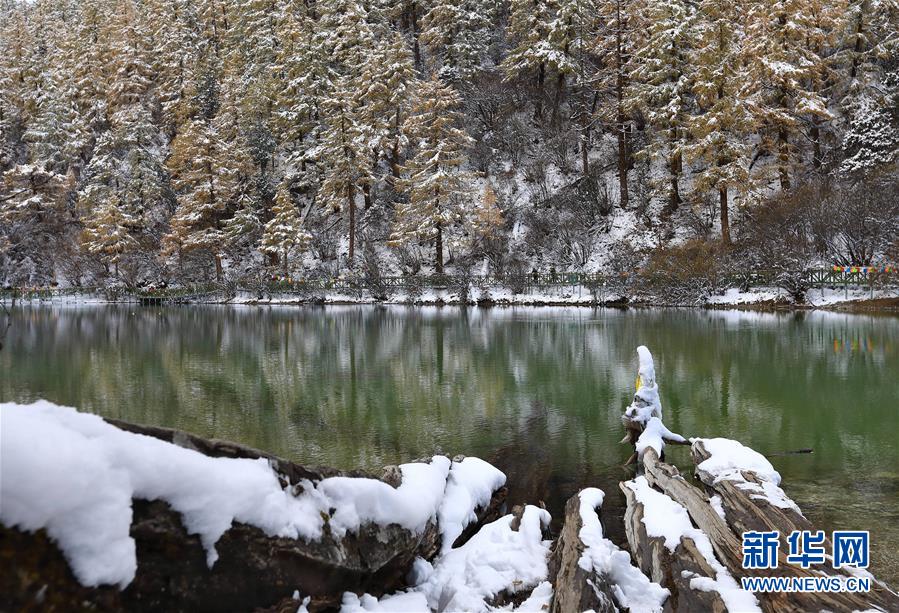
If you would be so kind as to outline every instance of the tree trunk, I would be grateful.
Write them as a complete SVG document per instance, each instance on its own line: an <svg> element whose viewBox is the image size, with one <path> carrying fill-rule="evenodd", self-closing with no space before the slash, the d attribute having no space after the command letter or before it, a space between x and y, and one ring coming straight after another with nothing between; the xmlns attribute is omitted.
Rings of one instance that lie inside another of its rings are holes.
<svg viewBox="0 0 899 613"><path fill-rule="evenodd" d="M789 151L788 134L785 126L778 129L778 145L779 151L778 155L779 161L779 178L782 190L789 190L791 185L790 182L788 166L789 160Z"/></svg>
<svg viewBox="0 0 899 613"><path fill-rule="evenodd" d="M221 255L215 252L214 257L215 269L216 279L219 284L222 280L223 275Z"/></svg>
<svg viewBox="0 0 899 613"><path fill-rule="evenodd" d="M369 182L365 182L363 185L364 210L369 210L371 205L371 187Z"/></svg>
<svg viewBox="0 0 899 613"><path fill-rule="evenodd" d="M553 103L552 124L554 126L558 126L560 119L560 109L562 93L564 89L565 79L564 74L560 73L557 78L556 90Z"/></svg>
<svg viewBox="0 0 899 613"><path fill-rule="evenodd" d="M617 125L619 190L619 203L622 209L627 210L629 203L629 198L627 177L630 163L628 149L626 118L623 104L625 84L623 46L620 7L620 2L617 2L616 9L617 26L616 31L616 71Z"/></svg>
<svg viewBox="0 0 899 613"><path fill-rule="evenodd" d="M813 145L813 167L816 169L820 169L822 164L822 155L820 133L819 121L816 116L812 118L811 138Z"/></svg>
<svg viewBox="0 0 899 613"><path fill-rule="evenodd" d="M394 124L394 137L391 149L391 168L393 177L399 179L401 171L399 161L399 145L401 130L401 110L398 105L395 115Z"/></svg>
<svg viewBox="0 0 899 613"><path fill-rule="evenodd" d="M354 198L355 200L354 186L352 182L347 182L347 195L349 211L349 246L348 255L349 267L353 269L355 250L355 207Z"/></svg>
<svg viewBox="0 0 899 613"><path fill-rule="evenodd" d="M731 243L729 223L728 198L728 187L720 187L719 190L720 210L721 232L722 241L725 245L729 245Z"/></svg>
<svg viewBox="0 0 899 613"><path fill-rule="evenodd" d="M535 109L534 119L538 121L541 117L543 112L542 104L543 98L543 86L545 78L545 66L542 62L538 68Z"/></svg>
<svg viewBox="0 0 899 613"><path fill-rule="evenodd" d="M442 226L439 220L436 224L435 256L435 272L438 274L444 274L443 259L443 247Z"/></svg>
<svg viewBox="0 0 899 613"><path fill-rule="evenodd" d="M412 28L413 48L414 60L416 68L420 70L422 66L422 62L420 50L418 26L417 3L413 2L411 6L411 22Z"/></svg>
<svg viewBox="0 0 899 613"><path fill-rule="evenodd" d="M676 211L681 203L681 199L679 193L679 176L681 169L681 157L679 152L672 152L669 162L670 180L669 202L664 212L669 215ZM677 128L671 130L671 146L673 151L677 141Z"/></svg>
<svg viewBox="0 0 899 613"><path fill-rule="evenodd" d="M628 146L625 128L625 119L623 115L619 113L618 120L617 133L618 155L619 200L622 210L626 210L629 204L628 183Z"/></svg>

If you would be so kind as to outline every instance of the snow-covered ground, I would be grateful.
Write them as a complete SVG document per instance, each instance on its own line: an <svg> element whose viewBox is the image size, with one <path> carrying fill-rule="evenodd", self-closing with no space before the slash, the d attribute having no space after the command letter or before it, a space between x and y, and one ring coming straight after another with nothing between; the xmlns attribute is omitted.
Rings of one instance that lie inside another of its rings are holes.
<svg viewBox="0 0 899 613"><path fill-rule="evenodd" d="M532 288L520 294L506 287L481 288L473 285L468 289L467 304L490 304L498 306L594 306L598 304L615 304L628 303L639 306L652 306L653 302L624 295L620 292L602 288L591 289L580 285ZM809 289L802 303L797 304L787 291L779 288L761 288L744 292L737 288L731 288L722 293L709 296L704 302L705 306L716 307L764 306L771 305L825 308L869 300L899 298L899 288L874 290L862 289ZM248 292L241 292L227 304L289 305L310 303L339 304L453 305L462 304L460 292L449 289L425 289L421 292L411 293L400 290L389 295L386 300L375 298L370 291L355 292L343 291L311 292L306 295L291 293L255 295ZM19 302L19 304L108 304L107 300L99 295L86 293ZM211 297L208 302L221 302L221 297ZM9 299L0 297L0 302L10 303Z"/></svg>

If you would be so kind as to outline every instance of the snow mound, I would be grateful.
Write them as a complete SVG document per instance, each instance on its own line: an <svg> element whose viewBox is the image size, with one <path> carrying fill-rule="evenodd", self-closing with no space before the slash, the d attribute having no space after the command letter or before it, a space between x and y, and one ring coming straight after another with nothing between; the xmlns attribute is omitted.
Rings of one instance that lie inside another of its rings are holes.
<svg viewBox="0 0 899 613"><path fill-rule="evenodd" d="M674 552L684 537L692 539L698 549L715 573L715 578L695 576L690 582L691 589L718 592L728 611L752 612L761 611L757 600L753 594L741 588L730 573L716 558L710 541L703 531L693 526L686 509L670 497L652 488L645 477L641 476L624 484L634 493L637 501L644 505L643 523L649 536L663 538L665 546L669 551Z"/></svg>
<svg viewBox="0 0 899 613"><path fill-rule="evenodd" d="M791 509L801 515L801 511L796 503L789 498L779 486L781 476L763 455L735 440L723 438L702 439L694 438L689 442L693 443L700 441L711 456L696 466L697 470L705 472L712 476L715 483L725 480L734 481L738 488L749 491L751 498L765 500L770 504L779 508ZM760 483L747 480L742 471L751 471L759 478Z"/></svg>
<svg viewBox="0 0 899 613"><path fill-rule="evenodd" d="M434 565L421 558L416 560L412 573L415 591L425 594L430 609L441 611L467 611L473 613L489 611L487 601L503 591L516 592L531 589L547 579L547 558L551 541L542 539L542 527L548 526L551 518L548 511L529 505L525 508L517 531L511 528L514 516L510 514L482 527L472 538L459 548L449 550L436 560Z"/></svg>
<svg viewBox="0 0 899 613"><path fill-rule="evenodd" d="M366 593L360 597L353 593L347 591L343 596L340 613L349 613L381 612L386 613L418 613L428 610L427 600L422 594L414 592L403 592L391 595L386 595L379 599Z"/></svg>
<svg viewBox="0 0 899 613"><path fill-rule="evenodd" d="M364 523L395 524L419 534L440 512L447 521L446 534L459 533L474 515L474 507L490 497L489 487L505 480L504 475L485 462L470 457L456 464L450 487L446 486L452 466L448 457L436 456L428 463L402 464L402 483L397 489L377 479L338 477L301 482L302 494L294 495L292 486L283 487L266 459L213 458L148 436L125 432L95 416L40 400L32 405L0 404L0 522L29 532L44 528L62 551L79 582L87 586L114 584L124 588L133 580L137 568L135 544L130 535L133 498L165 501L180 514L187 532L200 536L210 568L217 560L216 543L235 521L254 526L271 536L314 540L321 537L326 520L332 532L339 536L358 530Z"/></svg>
<svg viewBox="0 0 899 613"><path fill-rule="evenodd" d="M647 613L661 611L664 603L670 592L656 583L652 582L638 569L631 564L631 558L629 553L620 549L608 539L604 538L601 523L595 509L601 506L605 495L599 488L586 488L579 493L579 511L582 524L579 537L586 547L579 561L579 566L585 570L608 576L614 583L614 595L620 606L634 613Z"/></svg>
<svg viewBox="0 0 899 613"><path fill-rule="evenodd" d="M438 511L438 522L441 534L441 553L448 551L467 525L477 519L475 510L488 504L494 491L502 487L506 481L505 474L487 462L475 457L468 457L459 462L452 462L442 502Z"/></svg>

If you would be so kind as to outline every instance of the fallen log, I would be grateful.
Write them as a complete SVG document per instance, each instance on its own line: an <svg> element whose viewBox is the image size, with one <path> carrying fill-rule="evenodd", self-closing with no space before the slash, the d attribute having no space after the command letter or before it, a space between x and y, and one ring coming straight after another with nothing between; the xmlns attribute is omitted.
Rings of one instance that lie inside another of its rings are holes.
<svg viewBox="0 0 899 613"><path fill-rule="evenodd" d="M737 488L722 488L716 491L722 498L726 518L735 518L735 524L731 525L715 511L705 493L685 480L673 466L660 461L654 449L647 447L642 456L646 479L652 486L685 508L691 519L707 535L716 556L734 577L820 577L822 571L828 574L837 574L832 569L802 568L786 561L786 549L781 548L778 553L778 566L774 569L743 569L742 541L739 535L742 531L738 526L770 526L772 520L765 517L770 508L765 509ZM774 592L757 594L762 610L770 612L822 610L839 611L860 611L877 607L886 611L899 610L899 599L885 587L879 586L866 594L842 592ZM769 517L778 517L772 512Z"/></svg>
<svg viewBox="0 0 899 613"><path fill-rule="evenodd" d="M618 609L615 604L612 581L608 576L595 573L592 569L585 569L579 563L586 547L578 535L583 525L580 513L580 498L574 495L566 503L563 527L557 539L549 564L549 577L554 586L554 594L551 607L551 613L561 613L592 610L598 613L616 613Z"/></svg>
<svg viewBox="0 0 899 613"><path fill-rule="evenodd" d="M549 576L555 587L551 610L556 613L591 610L602 611L632 610L646 613L662 611L670 591L653 582L637 567L632 564L630 555L605 537L599 513L605 494L597 488L585 488L566 502L563 528L556 542L549 564Z"/></svg>
<svg viewBox="0 0 899 613"><path fill-rule="evenodd" d="M716 573L698 549L694 540L690 538L682 538L673 551L666 547L665 538L649 535L644 520L645 508L643 503L638 501L633 490L625 483L621 483L620 487L627 501L627 509L625 515L625 529L631 553L638 567L653 581L665 587L671 592L665 604L665 611L679 612L702 611L722 612L727 610L719 594L714 591L698 590L691 587L691 581L697 577L715 578Z"/></svg>

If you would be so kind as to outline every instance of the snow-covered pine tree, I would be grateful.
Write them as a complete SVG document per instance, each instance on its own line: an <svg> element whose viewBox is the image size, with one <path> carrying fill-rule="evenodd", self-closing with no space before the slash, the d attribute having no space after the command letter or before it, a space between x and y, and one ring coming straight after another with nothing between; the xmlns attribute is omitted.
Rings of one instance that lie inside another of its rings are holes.
<svg viewBox="0 0 899 613"><path fill-rule="evenodd" d="M102 196L102 200L84 219L81 239L83 248L90 253L99 257L105 266L113 265L115 276L119 274L118 267L121 257L128 252L137 250L139 245L131 232L135 224L135 220L126 214L117 201L111 190L102 190L111 192ZM98 195L90 191L86 197L91 198Z"/></svg>
<svg viewBox="0 0 899 613"><path fill-rule="evenodd" d="M289 277L289 258L295 252L304 248L311 241L311 236L302 226L302 222L296 205L293 200L288 184L285 180L279 185L272 210L273 218L265 224L260 246L261 251L276 256L280 261L284 275Z"/></svg>
<svg viewBox="0 0 899 613"><path fill-rule="evenodd" d="M197 251L209 253L214 261L216 278L223 278L221 256L224 244L221 224L227 216L228 206L241 194L251 165L242 143L233 130L229 113L223 113L211 119L201 116L194 118L171 144L171 155L167 162L177 196L178 206L171 220L169 233L163 239L163 255L177 254L180 262L183 253Z"/></svg>
<svg viewBox="0 0 899 613"><path fill-rule="evenodd" d="M85 118L79 111L75 104L75 89L72 82L62 73L49 66L38 76L39 80L35 111L22 138L28 145L30 161L51 171L65 174L72 168L80 165L90 134Z"/></svg>
<svg viewBox="0 0 899 613"><path fill-rule="evenodd" d="M118 5L116 14L111 18L109 27L110 31L110 65L108 69L111 74L107 93L110 110L114 112L124 107L144 102L144 98L153 85L153 68L150 60L152 51L149 46L149 38L146 34L147 25L143 20L142 14L136 9L132 0L127 0Z"/></svg>
<svg viewBox="0 0 899 613"><path fill-rule="evenodd" d="M684 158L695 168L693 188L697 200L705 199L711 191L717 197L722 240L725 244L730 242L729 196L738 196L750 189L749 165L751 156L750 138L754 131L753 119L741 97L747 88L745 67L740 60L741 46L745 36L739 26L743 21L740 5L727 0L700 0L697 9L697 21L690 61L693 67L692 88L697 107L696 113L688 118L687 129L690 135L684 149Z"/></svg>
<svg viewBox="0 0 899 613"><path fill-rule="evenodd" d="M895 164L899 161L899 68L885 76L882 88L872 88L858 97L850 108L849 127L844 136L842 145L845 158L839 168L840 172L859 179Z"/></svg>
<svg viewBox="0 0 899 613"><path fill-rule="evenodd" d="M630 143L633 126L630 109L626 103L626 97L634 68L632 51L639 47L642 33L638 21L639 11L635 10L637 0L598 0L597 5L598 27L592 50L601 67L593 76L594 86L600 97L596 113L605 126L611 125L617 141L617 162L619 197L619 204L623 210L629 207L628 173L633 162Z"/></svg>
<svg viewBox="0 0 899 613"><path fill-rule="evenodd" d="M364 132L363 138L367 143L370 150L371 168L369 180L362 184L365 209L371 206L371 187L373 182L379 180L378 163L382 157L389 160L394 178L399 176L399 157L404 138L402 126L411 104L412 92L417 81L412 56L401 36L397 34L388 34L386 40L382 39L367 60L360 77L361 120Z"/></svg>
<svg viewBox="0 0 899 613"><path fill-rule="evenodd" d="M151 65L153 69L155 93L161 108L163 131L171 137L190 115L188 90L191 78L191 71L195 68L199 43L196 9L196 5L188 0L146 0L148 30L145 34L151 49Z"/></svg>
<svg viewBox="0 0 899 613"><path fill-rule="evenodd" d="M451 83L469 83L479 71L490 41L491 17L490 13L492 8L485 0L433 0L421 20L422 31L419 39L429 50L434 60L433 67L444 80Z"/></svg>
<svg viewBox="0 0 899 613"><path fill-rule="evenodd" d="M675 211L682 201L679 184L683 168L683 150L688 138L687 128L694 105L691 93L693 69L690 63L696 20L696 9L694 4L685 0L673 0L669 2L651 2L642 6L640 21L645 24L644 39L640 48L635 50L633 80L626 105L643 110L648 124L654 129L648 145L641 154L662 164L668 170L667 188L660 183L656 190L665 194L667 202L664 211L669 214Z"/></svg>
<svg viewBox="0 0 899 613"><path fill-rule="evenodd" d="M298 7L290 6L283 11L277 29L280 45L277 53L274 74L275 109L273 115L273 125L279 136L278 141L284 147L289 163L304 170L307 162L307 139L319 126L319 111L323 97L331 88L324 47L316 37L316 24L304 3L296 3Z"/></svg>
<svg viewBox="0 0 899 613"><path fill-rule="evenodd" d="M396 205L394 224L389 243L395 246L415 241L433 241L435 252L435 273L442 274L444 270L444 241L448 234L458 227L464 232L472 232L479 207L485 205L474 200L471 182L475 175L462 169L467 159L465 151L473 142L460 126L461 114L456 110L460 104L459 95L435 76L420 86L412 114L406 121L405 130L414 146L414 154L404 167L403 177L397 184L408 196L408 201Z"/></svg>
<svg viewBox="0 0 899 613"><path fill-rule="evenodd" d="M575 108L574 115L579 123L581 167L582 174L586 175L588 171L588 154L590 131L593 120L593 87L595 64L592 53L593 43L597 34L597 14L598 8L594 0L558 0L558 7L555 17L549 24L548 41L553 49L552 59L549 63L556 73L556 90L553 103L553 122L558 123L563 91L567 80L572 84L571 90L577 99L570 104Z"/></svg>
<svg viewBox="0 0 899 613"><path fill-rule="evenodd" d="M747 67L747 90L743 97L761 129L761 154L770 153L776 157L772 166L782 189L790 188L793 168L799 162L798 155L807 124L813 141L820 142L814 131L820 131L820 123L832 118L821 90L826 79L827 61L824 51L834 38L834 16L840 9L840 0L751 0L747 5L745 42L742 61ZM813 152L815 164L820 164L821 150Z"/></svg>
<svg viewBox="0 0 899 613"><path fill-rule="evenodd" d="M555 3L551 0L510 0L510 20L508 35L513 46L502 63L502 68L509 79L525 74L533 75L535 86L535 117L541 117L545 82L547 67L555 61L556 53L548 41L550 27L555 11Z"/></svg>
<svg viewBox="0 0 899 613"><path fill-rule="evenodd" d="M316 41L330 60L330 87L320 104L324 130L322 142L316 153L323 173L319 194L322 203L336 211L346 211L348 219L348 262L350 267L355 266L356 220L356 196L361 186L371 182L371 127L366 124L365 100L361 97L365 87L361 79L362 70L372 49L373 35L364 7L356 0L328 0L320 5L322 15L317 24Z"/></svg>
<svg viewBox="0 0 899 613"><path fill-rule="evenodd" d="M112 73L112 57L109 37L110 29L106 24L107 14L116 13L104 5L104 0L85 0L74 5L77 17L71 28L67 28L60 41L65 59L60 60L59 69L63 70L74 89L73 95L67 99L74 105L83 119L84 125L94 128L104 125L108 120L107 91Z"/></svg>

